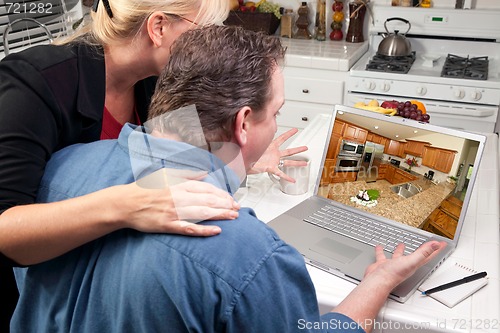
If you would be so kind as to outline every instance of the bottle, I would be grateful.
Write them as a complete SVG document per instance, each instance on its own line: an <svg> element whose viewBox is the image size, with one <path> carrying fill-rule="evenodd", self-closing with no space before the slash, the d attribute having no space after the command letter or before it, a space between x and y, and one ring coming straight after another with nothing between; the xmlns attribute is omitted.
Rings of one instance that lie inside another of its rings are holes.
<svg viewBox="0 0 500 333"><path fill-rule="evenodd" d="M298 29L295 35L295 38L302 39L310 39L311 35L308 29L310 23L309 18L309 9L307 5L307 2L302 2L301 6L298 9L298 17L296 21L296 25Z"/></svg>
<svg viewBox="0 0 500 333"><path fill-rule="evenodd" d="M350 20L348 30L346 37L346 42L358 43L364 41L363 33L364 19L366 11L366 7L364 2L360 1L349 2Z"/></svg>
<svg viewBox="0 0 500 333"><path fill-rule="evenodd" d="M326 1L324 0L318 0L317 5L316 20L315 27L316 25L315 38L319 41L325 41L326 39Z"/></svg>
<svg viewBox="0 0 500 333"><path fill-rule="evenodd" d="M285 9L285 10L281 18L281 24L280 35L281 37L285 37L292 38L293 17L293 10L291 9Z"/></svg>

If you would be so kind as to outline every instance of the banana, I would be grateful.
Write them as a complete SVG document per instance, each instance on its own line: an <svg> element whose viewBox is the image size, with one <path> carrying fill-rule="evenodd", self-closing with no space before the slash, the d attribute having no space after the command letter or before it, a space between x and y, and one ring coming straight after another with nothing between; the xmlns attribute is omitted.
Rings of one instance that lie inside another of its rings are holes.
<svg viewBox="0 0 500 333"><path fill-rule="evenodd" d="M396 114L397 112L397 110L392 108L385 108L378 106L373 106L367 105L363 102L359 102L355 104L354 107L373 112L375 112L383 114L392 116Z"/></svg>

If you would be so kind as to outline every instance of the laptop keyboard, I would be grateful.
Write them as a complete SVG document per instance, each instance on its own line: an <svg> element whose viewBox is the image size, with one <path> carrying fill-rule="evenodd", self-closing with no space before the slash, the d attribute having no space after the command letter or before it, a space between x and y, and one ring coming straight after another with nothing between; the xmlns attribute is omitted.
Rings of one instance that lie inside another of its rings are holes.
<svg viewBox="0 0 500 333"><path fill-rule="evenodd" d="M415 251L421 245L428 240L425 237L388 225L369 219L329 205L325 206L305 219L304 221L343 235L362 242L371 246L382 245L386 251L393 253L396 246L400 243L405 243L405 254L409 254Z"/></svg>

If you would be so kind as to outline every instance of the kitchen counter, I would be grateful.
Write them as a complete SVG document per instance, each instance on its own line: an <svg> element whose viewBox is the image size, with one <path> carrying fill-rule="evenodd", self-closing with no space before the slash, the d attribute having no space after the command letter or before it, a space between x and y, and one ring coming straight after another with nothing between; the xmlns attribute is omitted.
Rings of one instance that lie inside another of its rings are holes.
<svg viewBox="0 0 500 333"><path fill-rule="evenodd" d="M368 184L363 181L358 181L332 185L329 191L328 197L344 204L362 209L370 212L402 223L414 227L421 227L425 220L453 190L455 186L447 183L441 183L437 185L430 185L423 179L418 179L410 182L420 186L424 190L408 198L402 197L390 190L392 184L385 180L380 180ZM361 190L367 190L374 189L379 191L380 196L377 201L377 205L373 207L369 207L363 206L351 201L350 198L357 194Z"/></svg>
<svg viewBox="0 0 500 333"><path fill-rule="evenodd" d="M368 42L358 43L350 43L343 41L333 41L327 40L321 42L313 39L307 40L285 38L281 38L282 43L287 49L285 60L286 66L310 68L322 69L348 72L356 61L360 59L363 54L368 50Z"/></svg>
<svg viewBox="0 0 500 333"><path fill-rule="evenodd" d="M447 260L436 271L436 275L457 263L462 264L475 270L488 272L489 284L453 308L449 308L429 297L422 296L417 292L404 304L388 299L378 315L374 333L403 331L414 332L422 330L439 333L448 332L452 333L463 332L499 332L500 294L500 274L499 270L500 254L499 219L499 158L500 152L497 135L487 133L487 141L484 155L478 170L478 176L457 248ZM315 184L314 180L319 171L322 153L328 131L329 119L328 115L320 114L297 137L289 146L307 145L309 150L301 154L311 158L311 173L310 190L306 194L294 196L282 193L266 174L250 175L247 181L247 186L237 193L242 206L253 208L262 221L267 222L312 195ZM356 285L312 266L307 266L316 290L321 313L329 311L340 303Z"/></svg>

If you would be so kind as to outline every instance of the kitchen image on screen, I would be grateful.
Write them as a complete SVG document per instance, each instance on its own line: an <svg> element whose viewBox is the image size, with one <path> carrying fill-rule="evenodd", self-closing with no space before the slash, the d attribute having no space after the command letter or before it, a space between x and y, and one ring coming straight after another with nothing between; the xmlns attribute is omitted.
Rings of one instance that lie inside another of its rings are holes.
<svg viewBox="0 0 500 333"><path fill-rule="evenodd" d="M468 183L479 146L478 142L436 132L429 131L353 114L338 114L333 127L320 181L319 194L335 201L373 213L404 224L422 229L452 239L454 237L466 194L469 189Z"/></svg>

